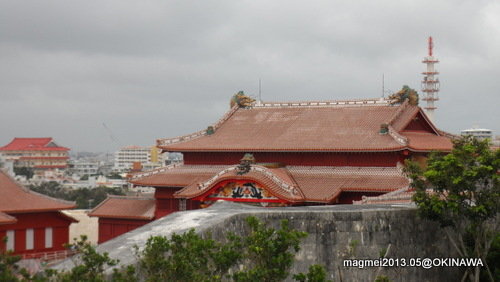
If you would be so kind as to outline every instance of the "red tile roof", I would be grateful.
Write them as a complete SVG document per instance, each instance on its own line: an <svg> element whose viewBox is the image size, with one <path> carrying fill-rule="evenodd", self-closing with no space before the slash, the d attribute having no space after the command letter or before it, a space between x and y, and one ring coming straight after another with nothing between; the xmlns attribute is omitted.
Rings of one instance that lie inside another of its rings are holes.
<svg viewBox="0 0 500 282"><path fill-rule="evenodd" d="M54 143L53 139L49 137L50 138L15 138L8 144L2 147L0 147L0 151L19 151L23 150L50 151L68 151L69 149L65 147L61 147Z"/></svg>
<svg viewBox="0 0 500 282"><path fill-rule="evenodd" d="M407 187L400 189L383 195L377 196L367 197L363 197L363 199L359 201L354 201L353 205L354 204L412 204L412 199L414 192L412 188Z"/></svg>
<svg viewBox="0 0 500 282"><path fill-rule="evenodd" d="M269 188L274 195L292 202L308 201L313 202L331 202L342 192L389 192L408 186L408 179L402 175L399 169L395 167L329 167L307 166L291 166L284 168L267 169L257 165L253 165L253 171L243 175L236 175L235 166L205 165L182 165L137 175L131 182L139 186L169 187L167 186L185 187L174 195L179 198L191 198L199 196L208 191L221 181L231 179L246 179L258 182ZM296 189L295 193L289 189Z"/></svg>
<svg viewBox="0 0 500 282"><path fill-rule="evenodd" d="M11 224L17 222L17 219L4 213L0 212L0 225L7 224Z"/></svg>
<svg viewBox="0 0 500 282"><path fill-rule="evenodd" d="M150 220L154 218L155 206L155 199L153 198L130 197L116 196L108 196L108 198L101 203L90 212L88 216L111 218L129 219L146 220Z"/></svg>
<svg viewBox="0 0 500 282"><path fill-rule="evenodd" d="M409 143L408 146L410 150L415 151L429 151L429 148L432 148L433 150L446 151L451 151L453 145L450 138L443 136L438 136L430 133L424 132L403 132L402 135L407 138Z"/></svg>
<svg viewBox="0 0 500 282"><path fill-rule="evenodd" d="M17 213L50 211L75 208L75 203L53 198L37 193L23 187L17 183L12 178L2 171L0 169L0 212L10 213L8 214Z"/></svg>
<svg viewBox="0 0 500 282"><path fill-rule="evenodd" d="M385 100L368 100L363 101L288 103L271 103L254 106L250 108L233 108L214 126L215 132L209 135L204 131L181 137L157 140L157 146L165 151L189 152L194 151L342 151L394 151L409 149L407 140L400 133L418 112L425 116L422 110L418 107L409 105L407 101L400 105L391 105ZM380 134L381 124L387 124L389 128L389 134ZM432 142L427 142L428 147L419 149L434 150ZM439 136L439 130L434 133Z"/></svg>
<svg viewBox="0 0 500 282"><path fill-rule="evenodd" d="M401 171L395 167L312 167L292 166L287 168L303 192L307 201L316 202L331 202L342 192L388 192L403 188L409 185L408 179L402 175Z"/></svg>

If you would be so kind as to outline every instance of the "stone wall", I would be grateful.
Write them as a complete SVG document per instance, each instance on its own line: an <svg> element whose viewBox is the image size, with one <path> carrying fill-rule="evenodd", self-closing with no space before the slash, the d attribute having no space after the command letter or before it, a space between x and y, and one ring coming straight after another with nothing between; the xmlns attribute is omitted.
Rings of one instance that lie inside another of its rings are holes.
<svg viewBox="0 0 500 282"><path fill-rule="evenodd" d="M292 228L308 232L308 237L302 241L301 251L297 254L292 273L306 272L310 264L320 264L325 266L330 278L335 281L374 281L377 276L385 275L389 277L391 281L460 281L460 271L455 268L434 268L428 269L413 267L386 267L382 268L374 267L363 268L343 266L343 260L352 258L359 259L377 259L385 254L385 258L425 258L448 257L454 255L452 247L436 224L421 220L417 217L415 208L381 208L365 207L361 209L356 209L352 206L343 206L346 210L340 210L338 205L336 208L326 207L321 208L317 207L308 211L276 211L254 214L265 222L278 228L279 222L283 219L288 219ZM245 213L236 215L215 226L208 228L215 238L223 238L223 233L231 231L242 235L248 231L243 221L249 214Z"/></svg>
<svg viewBox="0 0 500 282"><path fill-rule="evenodd" d="M393 281L460 281L460 270L456 268L436 268L426 269L414 267L398 268L372 268L343 267L343 260L348 258L365 259L378 259L385 251L388 258L423 258L448 257L454 255L453 248L435 223L424 221L418 218L415 208L407 206L361 205L347 205L279 208L260 208L226 202L218 202L209 208L172 214L102 244L96 250L108 252L111 258L120 259L122 265L134 264L136 260L133 249L135 245L142 249L149 236L170 236L173 232L182 233L192 228L201 233L209 232L216 238L224 238L227 231L242 235L249 231L244 219L252 214L270 225L278 227L282 219L288 219L292 228L308 232L308 237L303 240L300 251L297 255L292 273L306 272L310 264L321 264L325 266L330 278L336 281L373 281L378 275L386 275ZM67 260L56 268L69 268L73 266L71 260ZM106 270L111 274L111 269Z"/></svg>

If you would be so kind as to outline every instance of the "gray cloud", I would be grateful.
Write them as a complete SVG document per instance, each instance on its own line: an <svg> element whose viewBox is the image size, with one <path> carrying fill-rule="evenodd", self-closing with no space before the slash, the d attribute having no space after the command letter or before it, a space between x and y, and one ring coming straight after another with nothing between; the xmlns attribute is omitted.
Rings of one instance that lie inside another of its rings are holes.
<svg viewBox="0 0 500 282"><path fill-rule="evenodd" d="M450 1L311 1L307 3L288 1L49 1L38 2L0 1L0 144L7 144L13 137L32 136L52 136L60 143L76 150L113 151L120 145L134 144L143 145L153 144L156 138L175 136L201 129L214 122L227 110L230 96L241 89L256 96L258 89L258 78L262 79L264 100L315 100L377 97L381 95L381 77L384 72L387 88L395 91L405 84L419 90L424 66L420 61L426 54L426 36L434 35L436 56L442 61L438 66L442 84L441 99L438 103L437 123L440 128L453 132L476 125L500 132L497 109L500 102L497 79L500 75L500 4L495 1ZM110 127L120 144L112 142L102 123Z"/></svg>

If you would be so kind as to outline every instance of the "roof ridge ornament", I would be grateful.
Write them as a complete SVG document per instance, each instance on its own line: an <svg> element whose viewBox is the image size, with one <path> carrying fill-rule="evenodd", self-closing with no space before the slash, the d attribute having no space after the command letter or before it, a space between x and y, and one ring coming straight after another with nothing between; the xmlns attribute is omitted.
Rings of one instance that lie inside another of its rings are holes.
<svg viewBox="0 0 500 282"><path fill-rule="evenodd" d="M237 173L238 175L242 175L247 173L250 172L251 166L251 165L256 163L255 157L250 153L246 153L242 159L241 158L240 163L237 167Z"/></svg>
<svg viewBox="0 0 500 282"><path fill-rule="evenodd" d="M230 101L230 107L232 108L237 105L240 108L251 108L255 102L256 100L246 95L245 95L244 91L239 91L239 92L233 95Z"/></svg>
<svg viewBox="0 0 500 282"><path fill-rule="evenodd" d="M401 104L407 100L408 100L409 104L414 106L418 106L419 98L417 91L413 89L406 85L403 85L402 89L399 91L389 96L388 99L391 100L390 104Z"/></svg>

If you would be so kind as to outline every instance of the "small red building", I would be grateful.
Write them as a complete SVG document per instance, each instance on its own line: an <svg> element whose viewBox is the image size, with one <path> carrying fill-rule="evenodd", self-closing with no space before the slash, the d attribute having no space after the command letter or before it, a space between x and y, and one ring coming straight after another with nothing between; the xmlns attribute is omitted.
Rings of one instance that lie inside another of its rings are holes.
<svg viewBox="0 0 500 282"><path fill-rule="evenodd" d="M8 250L26 257L38 257L48 253L52 253L65 250L63 245L69 242L69 225L73 222L78 222L60 211L62 210L75 208L74 203L56 199L36 193L19 185L7 174L0 170L0 238L7 238L7 242L0 242L0 250L4 251Z"/></svg>
<svg viewBox="0 0 500 282"><path fill-rule="evenodd" d="M37 170L52 169L62 169L67 168L69 158L68 153L69 149L58 145L54 142L52 138L48 137L49 138L15 138L8 144L0 148L0 154L2 154L5 159L14 161L14 167L29 167Z"/></svg>
<svg viewBox="0 0 500 282"><path fill-rule="evenodd" d="M449 136L436 128L419 107L406 100L402 103L380 99L316 102L254 103L247 105L236 105L216 123L204 130L185 136L157 140L157 146L165 152L182 152L185 163L135 174L128 180L134 185L156 187L155 217L157 218L178 210L188 210L207 206L217 200L235 201L264 206L318 205L323 204L351 204L365 196L376 196L407 187L409 183L402 173L401 164L406 159L424 161L428 153L433 150L450 151L452 146Z"/></svg>
<svg viewBox="0 0 500 282"><path fill-rule="evenodd" d="M151 198L114 196L108 196L108 198L92 210L89 216L99 217L98 243L102 243L106 241L143 225L152 221L156 218L155 215L155 199Z"/></svg>

